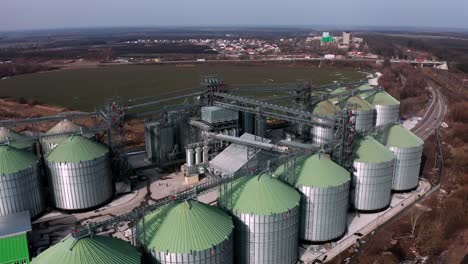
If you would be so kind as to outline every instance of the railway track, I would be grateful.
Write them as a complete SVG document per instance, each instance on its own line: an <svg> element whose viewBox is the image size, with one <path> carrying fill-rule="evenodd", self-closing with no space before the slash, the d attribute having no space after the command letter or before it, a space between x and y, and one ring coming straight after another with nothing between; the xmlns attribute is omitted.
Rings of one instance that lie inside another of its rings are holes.
<svg viewBox="0 0 468 264"><path fill-rule="evenodd" d="M439 85L428 79L429 86L432 94L432 98L428 108L426 110L422 119L412 130L413 134L414 133L422 139L425 140L442 124L444 120L448 110L447 104L447 100L441 91Z"/></svg>
<svg viewBox="0 0 468 264"><path fill-rule="evenodd" d="M448 91L463 99L468 99L468 88L466 83L465 83L459 78L454 74L444 70L429 69L427 68L422 70L427 79L438 85L442 87Z"/></svg>

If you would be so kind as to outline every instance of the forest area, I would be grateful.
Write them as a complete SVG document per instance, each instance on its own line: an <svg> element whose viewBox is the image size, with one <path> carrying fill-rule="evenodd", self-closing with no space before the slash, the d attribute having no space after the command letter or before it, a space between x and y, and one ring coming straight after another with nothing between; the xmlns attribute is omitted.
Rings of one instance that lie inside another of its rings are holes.
<svg viewBox="0 0 468 264"><path fill-rule="evenodd" d="M446 61L455 66L455 69L468 74L468 38L452 38L440 36L438 37L421 37L417 38L410 35L406 36L395 36L379 34L370 34L368 35L364 35L366 43L367 43L372 53L388 58L393 58L408 59L409 51L417 50L418 51L425 52L432 55L437 59Z"/></svg>

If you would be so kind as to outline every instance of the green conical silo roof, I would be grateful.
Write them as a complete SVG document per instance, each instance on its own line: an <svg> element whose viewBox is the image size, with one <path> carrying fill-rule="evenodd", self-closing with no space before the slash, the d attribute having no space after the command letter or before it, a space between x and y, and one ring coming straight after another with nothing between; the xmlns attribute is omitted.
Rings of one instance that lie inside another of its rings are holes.
<svg viewBox="0 0 468 264"><path fill-rule="evenodd" d="M77 133L80 132L81 128L79 125L67 119L65 119L58 123L46 132L46 135L50 135L66 133L75 132Z"/></svg>
<svg viewBox="0 0 468 264"><path fill-rule="evenodd" d="M85 237L77 240L71 236L68 237L49 248L34 258L31 264L110 264L137 264L141 263L141 256L135 247L125 241L110 237L96 235L96 236Z"/></svg>
<svg viewBox="0 0 468 264"><path fill-rule="evenodd" d="M226 191L221 188L220 194L218 201L222 203L224 207L231 211L247 214L262 215L269 215L287 212L289 210L299 205L300 199L300 195L295 189L273 177L266 175L256 175L243 177L235 181L232 185L233 186Z"/></svg>
<svg viewBox="0 0 468 264"><path fill-rule="evenodd" d="M349 181L350 181L350 173L345 169L334 162L322 153L318 153L307 157L296 163L296 172L294 185L299 186L316 187L321 188L333 186L339 186ZM275 175L281 178L285 171L283 164L276 170Z"/></svg>
<svg viewBox="0 0 468 264"><path fill-rule="evenodd" d="M323 116L334 116L340 109L330 101L329 100L325 100L315 104L312 108L312 112L315 114Z"/></svg>
<svg viewBox="0 0 468 264"><path fill-rule="evenodd" d="M148 215L144 219L144 229L143 233L139 235L140 241L144 242L148 249L164 252L175 253L190 253L190 252L207 250L229 238L234 228L233 223L230 216L218 208L193 200L171 204L156 211ZM143 223L139 222L142 231Z"/></svg>
<svg viewBox="0 0 468 264"><path fill-rule="evenodd" d="M349 97L344 101L350 104L357 106L357 110L370 110L374 109L374 106L373 106L369 103L360 97L358 96L353 96ZM353 105L350 109L354 110L355 109Z"/></svg>
<svg viewBox="0 0 468 264"><path fill-rule="evenodd" d="M357 89L361 91L364 91L369 90L374 88L368 83L361 85L360 86L355 89Z"/></svg>
<svg viewBox="0 0 468 264"><path fill-rule="evenodd" d="M390 126L376 137L379 142L388 147L399 147L406 148L422 146L425 143L420 138L413 133L402 126L394 124Z"/></svg>
<svg viewBox="0 0 468 264"><path fill-rule="evenodd" d="M360 91L359 95L361 98L365 98L371 93L373 92L369 90L371 90L374 88L370 86L371 85L367 83L362 85L358 86L360 87L355 88Z"/></svg>
<svg viewBox="0 0 468 264"><path fill-rule="evenodd" d="M6 142L10 141L10 145L16 148L21 149L27 148L31 146L34 140L34 139L10 129L9 129L5 127L0 127L0 143Z"/></svg>
<svg viewBox="0 0 468 264"><path fill-rule="evenodd" d="M333 95L336 94L341 93L347 91L345 87L340 87L336 89L331 92L329 93Z"/></svg>
<svg viewBox="0 0 468 264"><path fill-rule="evenodd" d="M375 93L367 97L366 100L373 105L398 105L401 103L389 94L384 91L380 91L380 92Z"/></svg>
<svg viewBox="0 0 468 264"><path fill-rule="evenodd" d="M18 172L36 164L38 162L38 158L33 154L27 151L17 149L12 146L8 146L0 146L0 175L11 174Z"/></svg>
<svg viewBox="0 0 468 264"><path fill-rule="evenodd" d="M106 146L86 138L80 135L72 135L63 141L45 157L47 161L56 162L64 162L77 163L75 162L94 160L92 159L98 158L108 153L108 149Z"/></svg>
<svg viewBox="0 0 468 264"><path fill-rule="evenodd" d="M354 160L355 162L374 163L386 162L390 161L395 158L394 154L384 146L370 136L366 136L363 138L359 139L355 142L354 149L355 158Z"/></svg>
<svg viewBox="0 0 468 264"><path fill-rule="evenodd" d="M60 122L50 129L45 133L46 137L42 138L42 142L45 143L54 143L56 144L61 142L67 138L70 134L68 135L60 135L62 134L71 133L75 133L77 134L82 133L83 136L87 138L92 138L94 135L91 133L83 133L85 131L85 128L67 119L65 119ZM56 135L58 136L53 136Z"/></svg>

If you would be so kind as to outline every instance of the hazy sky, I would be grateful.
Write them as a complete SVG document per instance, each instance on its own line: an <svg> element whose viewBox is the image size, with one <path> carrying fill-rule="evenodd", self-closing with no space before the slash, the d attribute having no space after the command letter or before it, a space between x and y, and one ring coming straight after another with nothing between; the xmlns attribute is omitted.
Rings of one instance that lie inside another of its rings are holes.
<svg viewBox="0 0 468 264"><path fill-rule="evenodd" d="M0 0L0 30L112 26L175 26L202 25L206 26L241 25L338 25L440 27L468 28L468 0L286 0Z"/></svg>

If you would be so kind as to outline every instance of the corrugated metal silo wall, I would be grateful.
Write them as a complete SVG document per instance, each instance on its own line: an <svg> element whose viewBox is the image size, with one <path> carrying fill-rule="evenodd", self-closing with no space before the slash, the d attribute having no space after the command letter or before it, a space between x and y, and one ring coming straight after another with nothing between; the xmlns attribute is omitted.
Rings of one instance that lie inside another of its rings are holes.
<svg viewBox="0 0 468 264"><path fill-rule="evenodd" d="M182 152L189 143L190 129L189 121L187 116L180 116L177 123L177 129L178 131L176 143L179 145L179 150Z"/></svg>
<svg viewBox="0 0 468 264"><path fill-rule="evenodd" d="M255 115L250 113L242 112L240 116L240 124L242 129L243 129L242 133L246 133L253 134L255 133Z"/></svg>
<svg viewBox="0 0 468 264"><path fill-rule="evenodd" d="M78 210L91 208L102 204L111 199L113 192L112 177L110 165L109 155L107 154L93 160L75 163L71 163L47 162L49 173L49 181L51 185L54 203L57 208L67 210Z"/></svg>
<svg viewBox="0 0 468 264"><path fill-rule="evenodd" d="M255 215L238 213L234 213L235 235L235 263L244 264L289 264L296 263L298 251L298 237L300 218L299 205L284 213L269 215Z"/></svg>
<svg viewBox="0 0 468 264"><path fill-rule="evenodd" d="M153 161L155 157L153 140L154 136L154 129L155 123L154 123L149 122L144 124L145 140L145 146L147 158L148 160Z"/></svg>
<svg viewBox="0 0 468 264"><path fill-rule="evenodd" d="M198 251L190 253L178 253L162 252L158 251L150 250L150 252L153 257L155 261L154 263L163 264L200 264L204 263L221 264L229 264L233 263L233 240L231 236L219 244L214 246L212 249L207 249L202 251Z"/></svg>
<svg viewBox="0 0 468 264"><path fill-rule="evenodd" d="M45 200L43 196L42 185L39 172L39 162L36 165L12 174L0 176L0 192L1 196L0 201L0 215L4 215L21 212L27 210L29 210L31 217L34 217L41 213L45 208Z"/></svg>
<svg viewBox="0 0 468 264"><path fill-rule="evenodd" d="M375 105L376 113L376 126L381 126L386 124L398 122L399 120L400 109L400 105Z"/></svg>
<svg viewBox="0 0 468 264"><path fill-rule="evenodd" d="M334 136L335 130L333 126L329 127L325 126L315 125L311 127L311 136L312 142L313 144L322 145L326 144L334 140ZM319 119L318 121L324 121L323 119Z"/></svg>
<svg viewBox="0 0 468 264"><path fill-rule="evenodd" d="M354 173L352 177L351 196L351 202L356 209L366 211L378 210L386 208L390 204L392 183L394 170L394 165L395 159L387 162L375 163L353 162Z"/></svg>
<svg viewBox="0 0 468 264"><path fill-rule="evenodd" d="M372 130L374 126L375 120L375 110L373 109L371 110L365 110L353 111L357 116L354 118L355 122L355 127L356 131L361 132L366 132Z"/></svg>
<svg viewBox="0 0 468 264"><path fill-rule="evenodd" d="M163 126L158 122L150 122L145 124L145 146L147 154L147 158L152 161L158 164L164 163L170 160L169 154L173 152L176 140L177 135L176 130L173 126Z"/></svg>
<svg viewBox="0 0 468 264"><path fill-rule="evenodd" d="M392 189L398 191L403 191L412 189L417 187L419 180L419 176L423 146L418 146L416 147L408 148L388 147L396 156L395 172L392 185Z"/></svg>
<svg viewBox="0 0 468 264"><path fill-rule="evenodd" d="M302 186L298 188L302 194L301 209L301 225L299 237L303 240L318 242L325 241L329 241L338 238L345 233L347 224L347 215L349 200L349 191L350 183L349 181L341 185L322 188Z"/></svg>
<svg viewBox="0 0 468 264"><path fill-rule="evenodd" d="M266 135L266 117L262 116L257 116L255 120L256 120L255 135L262 137L265 137Z"/></svg>

